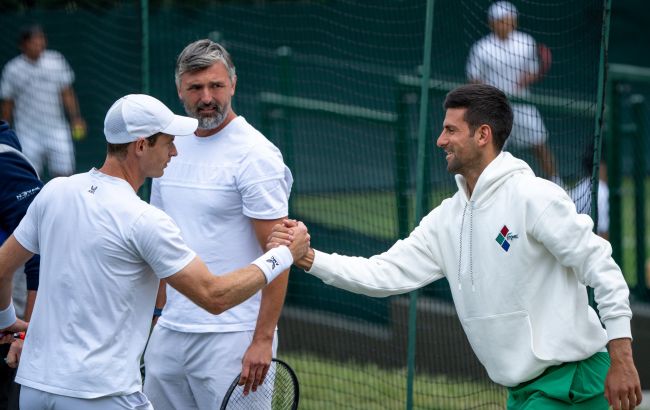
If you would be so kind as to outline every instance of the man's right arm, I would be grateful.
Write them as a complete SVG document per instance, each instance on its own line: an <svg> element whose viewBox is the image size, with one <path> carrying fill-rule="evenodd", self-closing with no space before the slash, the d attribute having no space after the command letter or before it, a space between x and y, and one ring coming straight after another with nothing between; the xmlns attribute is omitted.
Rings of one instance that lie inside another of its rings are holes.
<svg viewBox="0 0 650 410"><path fill-rule="evenodd" d="M166 278L166 282L199 306L213 314L219 314L242 302L250 297L267 284L265 276L260 268L254 265L249 265L223 276L214 276L199 257L195 257L187 266L177 273Z"/></svg>
<svg viewBox="0 0 650 410"><path fill-rule="evenodd" d="M199 257L195 257L191 262L178 272L165 278L166 282L201 307L213 314L219 314L248 299L274 279L281 273L289 268L294 260L302 259L310 247L310 237L304 224L300 223L292 229L292 242L287 248L275 247L247 266L224 275L216 276L211 273L205 264Z"/></svg>

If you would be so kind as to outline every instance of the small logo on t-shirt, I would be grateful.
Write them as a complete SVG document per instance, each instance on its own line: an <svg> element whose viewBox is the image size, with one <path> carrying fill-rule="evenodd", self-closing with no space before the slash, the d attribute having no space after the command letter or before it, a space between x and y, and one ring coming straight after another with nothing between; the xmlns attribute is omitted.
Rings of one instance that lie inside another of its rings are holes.
<svg viewBox="0 0 650 410"><path fill-rule="evenodd" d="M504 225L496 238L497 243L499 244L504 251L508 252L511 245L511 243L514 239L518 239L518 235L510 231L508 227Z"/></svg>
<svg viewBox="0 0 650 410"><path fill-rule="evenodd" d="M91 185L90 189L87 191L91 194L94 194L97 189L97 186L93 186Z"/></svg>
<svg viewBox="0 0 650 410"><path fill-rule="evenodd" d="M275 269L275 267L279 265L279 264L275 258L274 256L269 259L266 260L266 262L271 264L271 270Z"/></svg>

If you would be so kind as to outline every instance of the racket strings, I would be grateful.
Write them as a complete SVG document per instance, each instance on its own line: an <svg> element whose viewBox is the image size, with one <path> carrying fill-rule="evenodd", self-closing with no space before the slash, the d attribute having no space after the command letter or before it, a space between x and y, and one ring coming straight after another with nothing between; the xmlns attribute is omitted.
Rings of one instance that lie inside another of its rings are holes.
<svg viewBox="0 0 650 410"><path fill-rule="evenodd" d="M290 370L285 366L274 361L271 365L264 381L255 392L251 391L245 396L243 393L243 386L237 385L232 392L227 402L225 409L232 410L246 409L253 410L277 410L292 409L296 408L297 394L296 380Z"/></svg>

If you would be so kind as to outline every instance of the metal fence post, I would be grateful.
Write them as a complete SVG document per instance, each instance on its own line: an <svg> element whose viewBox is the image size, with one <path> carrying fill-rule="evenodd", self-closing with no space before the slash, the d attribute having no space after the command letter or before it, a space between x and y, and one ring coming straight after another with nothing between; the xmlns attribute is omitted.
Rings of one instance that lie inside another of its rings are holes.
<svg viewBox="0 0 650 410"><path fill-rule="evenodd" d="M395 194L397 218L397 236L401 239L405 238L409 232L409 219L408 214L409 204L407 192L409 187L409 169L408 116L408 99L414 95L398 83L396 95L396 112L397 116L395 138Z"/></svg>
<svg viewBox="0 0 650 410"><path fill-rule="evenodd" d="M150 43L149 28L149 0L140 0L141 44L141 88L143 94L150 94L150 54L149 47ZM152 178L146 178L143 184L138 191L139 196L144 200L148 202L150 198Z"/></svg>
<svg viewBox="0 0 650 410"><path fill-rule="evenodd" d="M621 158L622 152L621 148L620 119L620 94L618 89L619 83L615 80L608 82L607 113L607 164L609 191L609 213L610 219L609 236L612 249L612 256L619 266L623 267L622 248L622 229L621 220L622 205L621 207L622 194L621 185L622 181Z"/></svg>
<svg viewBox="0 0 650 410"><path fill-rule="evenodd" d="M427 0L424 39L423 62L421 85L418 136L418 151L416 178L416 200L415 223L417 224L423 216L422 198L424 193L426 150L428 123L430 74L431 68L431 55L434 15L434 0ZM407 387L406 410L413 409L413 397L415 366L415 356L417 332L417 306L418 290L410 292L407 363Z"/></svg>
<svg viewBox="0 0 650 410"><path fill-rule="evenodd" d="M634 147L634 177L635 193L636 245L636 264L637 282L633 292L641 299L647 299L649 295L646 282L645 273L646 251L646 244L645 191L646 172L645 149L645 143L644 139L645 129L644 113L645 105L644 96L637 94L633 94L630 99L635 126Z"/></svg>
<svg viewBox="0 0 650 410"><path fill-rule="evenodd" d="M287 46L277 48L276 52L279 62L279 72L280 76L279 81L280 94L289 97L293 96L293 80L292 57L292 49ZM284 159L285 163L292 173L296 172L295 168L294 143L292 135L291 118L291 108L284 107L281 119L282 131L282 143ZM292 197L289 198L289 207L288 211L289 215L293 215L293 202Z"/></svg>

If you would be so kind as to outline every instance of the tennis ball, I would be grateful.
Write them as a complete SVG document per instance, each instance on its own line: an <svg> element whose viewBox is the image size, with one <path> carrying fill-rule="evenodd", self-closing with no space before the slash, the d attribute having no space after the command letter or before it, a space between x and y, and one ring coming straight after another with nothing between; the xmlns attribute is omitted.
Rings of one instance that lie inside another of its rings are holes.
<svg viewBox="0 0 650 410"><path fill-rule="evenodd" d="M72 136L74 140L79 141L85 138L86 134L85 130L83 126L74 126L72 130Z"/></svg>

